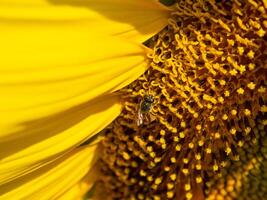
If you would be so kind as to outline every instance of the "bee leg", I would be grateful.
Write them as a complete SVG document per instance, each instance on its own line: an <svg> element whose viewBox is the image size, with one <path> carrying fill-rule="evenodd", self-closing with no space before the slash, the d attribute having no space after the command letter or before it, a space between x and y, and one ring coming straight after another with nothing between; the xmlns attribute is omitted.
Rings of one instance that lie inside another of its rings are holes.
<svg viewBox="0 0 267 200"><path fill-rule="evenodd" d="M155 115L151 115L151 113L147 113L144 117L144 119L146 123L147 124L148 124L156 120L156 116Z"/></svg>
<svg viewBox="0 0 267 200"><path fill-rule="evenodd" d="M143 114L143 119L142 117L143 121L142 120L143 123L141 124L146 125L148 124L148 119L146 114Z"/></svg>
<svg viewBox="0 0 267 200"><path fill-rule="evenodd" d="M149 120L151 122L157 121L155 120L157 119L155 115L150 115Z"/></svg>
<svg viewBox="0 0 267 200"><path fill-rule="evenodd" d="M152 122L156 120L157 118L155 113L151 112L149 114L150 122Z"/></svg>
<svg viewBox="0 0 267 200"><path fill-rule="evenodd" d="M155 115L151 115L150 118L150 122L152 122L156 120L157 119Z"/></svg>

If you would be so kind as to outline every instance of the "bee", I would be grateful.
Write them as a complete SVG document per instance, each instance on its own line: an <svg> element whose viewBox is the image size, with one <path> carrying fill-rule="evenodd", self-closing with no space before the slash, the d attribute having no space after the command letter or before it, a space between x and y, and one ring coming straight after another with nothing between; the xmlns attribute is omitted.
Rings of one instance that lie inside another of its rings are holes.
<svg viewBox="0 0 267 200"><path fill-rule="evenodd" d="M137 116L137 126L141 126L140 125L144 124L144 119L145 117L150 111L154 102L154 99L152 95L145 95L141 102L140 103Z"/></svg>

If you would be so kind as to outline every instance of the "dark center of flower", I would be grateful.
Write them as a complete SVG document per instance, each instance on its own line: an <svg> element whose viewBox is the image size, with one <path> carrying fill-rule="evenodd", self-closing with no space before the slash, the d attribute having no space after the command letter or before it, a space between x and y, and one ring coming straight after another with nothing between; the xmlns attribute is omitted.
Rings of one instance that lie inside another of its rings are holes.
<svg viewBox="0 0 267 200"><path fill-rule="evenodd" d="M104 176L103 187L112 195L112 199L152 199L157 200L164 199L191 199L195 196L204 197L203 190L209 186L211 177L221 176L222 168L227 167L233 162L239 161L241 156L240 151L247 152L248 146L256 146L255 141L266 140L267 84L266 78L267 58L266 40L267 22L266 4L259 0L251 0L245 1L237 0L223 1L179 0L166 28L148 42L149 47L153 48L153 53L148 55L150 68L143 76L122 91L125 105L122 115L107 130L107 136L103 143L104 149L102 161L102 171ZM141 126L136 126L137 114L142 100L151 100L151 107L148 111Z"/></svg>

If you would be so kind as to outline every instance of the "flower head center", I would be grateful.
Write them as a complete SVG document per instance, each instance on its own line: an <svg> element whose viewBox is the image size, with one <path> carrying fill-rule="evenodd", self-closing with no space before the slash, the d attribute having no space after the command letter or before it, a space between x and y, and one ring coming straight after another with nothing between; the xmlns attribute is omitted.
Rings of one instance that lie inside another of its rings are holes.
<svg viewBox="0 0 267 200"><path fill-rule="evenodd" d="M242 143L248 142L258 136L253 130L258 120L263 121L266 110L266 62L267 54L266 27L259 15L266 12L261 1L257 1L257 8L248 2L240 1L224 1L217 3L213 1L194 1L182 0L177 4L167 27L150 41L149 45L154 51L148 57L150 61L150 69L141 77L128 87L122 90L125 101L125 108L121 116L114 122L104 143L106 148L104 159L112 181L116 182L115 190L120 191L120 198L153 199L174 199L179 195L181 199L191 199L196 191L203 187L203 181L211 174L219 173L221 168L226 166L228 161L237 159L237 150ZM147 93L155 99L153 106L142 126L136 126L136 119L139 105L143 98L147 98Z"/></svg>

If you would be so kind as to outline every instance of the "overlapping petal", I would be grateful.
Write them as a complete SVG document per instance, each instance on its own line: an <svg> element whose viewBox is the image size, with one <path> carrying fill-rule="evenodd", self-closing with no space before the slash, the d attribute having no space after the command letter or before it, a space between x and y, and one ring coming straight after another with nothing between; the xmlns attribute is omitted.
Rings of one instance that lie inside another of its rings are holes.
<svg viewBox="0 0 267 200"><path fill-rule="evenodd" d="M93 165L95 161L95 157L96 145L92 146L81 147L67 154L53 162L41 168L34 172L20 178L13 182L1 186L0 195L0 199L33 199L31 200L54 199L61 195L76 184L77 184L79 180L83 178Z"/></svg>
<svg viewBox="0 0 267 200"><path fill-rule="evenodd" d="M22 22L10 23L1 19L0 25L1 29L0 38L1 48L0 81L0 111L1 115L0 126L0 157L0 183L5 183L48 162L61 152L65 151L72 147L76 146L83 141L101 130L119 114L120 107L114 98L106 97L106 101L99 103L94 99L117 90L133 81L145 71L147 67L144 59L146 51L142 46L112 37L104 36L95 32L89 27L81 25L72 26L64 23L42 23ZM77 139L68 140L71 136Z"/></svg>
<svg viewBox="0 0 267 200"><path fill-rule="evenodd" d="M11 140L1 142L0 149L0 185L10 181L18 177L28 173L52 161L58 157L63 153L68 151L78 146L82 142L87 139L90 138L99 132L109 124L121 111L121 105L119 102L118 97L114 96L104 96L106 97L96 99L58 114L42 119L38 119L29 123L24 129L17 133L18 137Z"/></svg>
<svg viewBox="0 0 267 200"><path fill-rule="evenodd" d="M1 182L5 182L24 172L25 168L32 170L29 165L39 166L43 159L51 158L55 155L67 149L80 143L103 128L119 114L117 101L108 98L99 106L94 99L117 90L133 81L145 71L147 67L144 60L145 52L141 46L111 37L100 36L83 26L72 27L64 25L25 24L19 28L16 24L8 24L1 23L3 30L0 34L2 60L0 66L0 92L1 96L0 103L1 118L0 123L0 141L1 153L0 168ZM69 136L74 134L77 138L65 144ZM97 119L86 118L102 112ZM109 108L114 111L105 112Z"/></svg>
<svg viewBox="0 0 267 200"><path fill-rule="evenodd" d="M58 24L65 23L71 26L80 25L86 26L92 30L110 35L117 35L125 37L137 42L143 42L155 34L166 25L169 14L169 10L155 0L87 0L26 0L21 1L17 0L0 0L0 17L11 23L30 21L33 23L50 23Z"/></svg>
<svg viewBox="0 0 267 200"><path fill-rule="evenodd" d="M59 112L93 99L106 93L110 93L130 83L143 73L147 67L144 61L145 53L142 47L131 43L111 37L100 36L86 28L80 26L78 27L61 26L57 25L54 27L42 25L32 27L30 23L18 29L16 25L2 26L3 30L0 34L1 52L2 59L0 66L0 88L1 94L0 105L1 119L0 123L1 131L0 138L4 137L8 137L10 133L19 131L22 127L12 126L21 121L28 121L36 119Z"/></svg>
<svg viewBox="0 0 267 200"><path fill-rule="evenodd" d="M78 184L75 185L62 195L57 199L60 200L81 200L85 199L83 197L84 192L80 186L79 182Z"/></svg>
<svg viewBox="0 0 267 200"><path fill-rule="evenodd" d="M96 195L96 188L95 179L96 181L99 177L99 175L100 175L96 163L96 165L92 167L90 171L78 182L58 197L56 198L59 200L79 200L89 199L87 200L97 199L95 193Z"/></svg>

